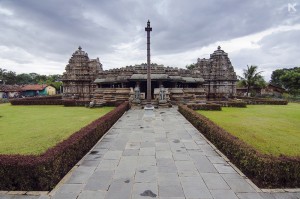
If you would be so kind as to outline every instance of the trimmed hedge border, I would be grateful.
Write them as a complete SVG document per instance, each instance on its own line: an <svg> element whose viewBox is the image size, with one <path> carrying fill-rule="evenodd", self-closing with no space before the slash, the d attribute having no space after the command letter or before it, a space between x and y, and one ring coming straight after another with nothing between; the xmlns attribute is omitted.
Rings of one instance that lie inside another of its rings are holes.
<svg viewBox="0 0 300 199"><path fill-rule="evenodd" d="M288 101L286 100L276 99L260 98L244 97L237 97L243 100L245 102L250 105L250 104L253 105L287 105L288 103Z"/></svg>
<svg viewBox="0 0 300 199"><path fill-rule="evenodd" d="M241 102L239 101L214 101L214 103L219 104L223 107L232 107L245 108L247 107L247 103L242 101Z"/></svg>
<svg viewBox="0 0 300 199"><path fill-rule="evenodd" d="M39 191L50 191L61 179L98 141L129 108L129 102L124 102L112 111L94 121L73 134L67 139L59 143L42 154L37 156L31 155L0 155L0 190Z"/></svg>
<svg viewBox="0 0 300 199"><path fill-rule="evenodd" d="M63 105L67 107L82 106L89 106L91 100L63 100L61 95L57 96L50 96L32 97L16 99L11 99L9 102L13 105ZM111 101L104 103L103 106L118 106L124 102L125 101Z"/></svg>
<svg viewBox="0 0 300 199"><path fill-rule="evenodd" d="M243 108L247 108L247 103L245 102L236 102L228 101L230 102L226 102L221 105L224 107L230 107Z"/></svg>
<svg viewBox="0 0 300 199"><path fill-rule="evenodd" d="M85 106L89 105L90 101L91 100L64 100L63 101L62 96L44 96L42 97L30 97L26 98L14 99L10 100L10 103L13 105L63 105L67 107L80 106ZM118 105L121 104L120 102Z"/></svg>
<svg viewBox="0 0 300 199"><path fill-rule="evenodd" d="M44 100L10 100L10 103L13 105L63 105L63 101L60 99L46 99Z"/></svg>
<svg viewBox="0 0 300 199"><path fill-rule="evenodd" d="M195 110L205 110L216 111L220 111L222 110L221 105L217 104L213 104L209 103L211 104L188 104L187 106L192 109Z"/></svg>
<svg viewBox="0 0 300 199"><path fill-rule="evenodd" d="M248 101L246 102L250 104L263 105L287 105L288 103L288 101L286 100L253 100L252 101Z"/></svg>
<svg viewBox="0 0 300 199"><path fill-rule="evenodd" d="M244 173L257 185L262 188L293 188L300 187L300 157L291 157L283 156L278 157L262 154L255 149L236 137L232 135L220 127L204 116L199 114L191 109L184 105L179 105L179 112L189 121L208 139L238 167Z"/></svg>
<svg viewBox="0 0 300 199"><path fill-rule="evenodd" d="M227 102L227 107L233 107L246 108L247 106L248 105L244 102Z"/></svg>
<svg viewBox="0 0 300 199"><path fill-rule="evenodd" d="M62 104L67 107L81 106L85 106L89 105L90 101L91 100L62 100Z"/></svg>
<svg viewBox="0 0 300 199"><path fill-rule="evenodd" d="M45 96L31 97L15 99L11 99L9 100L12 105L63 105L62 96L60 95L57 95L53 96Z"/></svg>

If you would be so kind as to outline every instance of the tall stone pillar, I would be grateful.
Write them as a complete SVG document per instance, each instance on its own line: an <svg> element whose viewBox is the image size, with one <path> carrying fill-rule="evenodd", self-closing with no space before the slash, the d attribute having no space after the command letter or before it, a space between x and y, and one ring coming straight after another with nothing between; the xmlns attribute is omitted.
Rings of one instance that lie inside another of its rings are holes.
<svg viewBox="0 0 300 199"><path fill-rule="evenodd" d="M153 107L151 103L151 73L151 69L150 52L150 32L152 31L152 27L150 27L150 22L148 19L147 26L146 28L145 26L145 30L147 33L147 99L147 103L146 108L150 108L153 109Z"/></svg>

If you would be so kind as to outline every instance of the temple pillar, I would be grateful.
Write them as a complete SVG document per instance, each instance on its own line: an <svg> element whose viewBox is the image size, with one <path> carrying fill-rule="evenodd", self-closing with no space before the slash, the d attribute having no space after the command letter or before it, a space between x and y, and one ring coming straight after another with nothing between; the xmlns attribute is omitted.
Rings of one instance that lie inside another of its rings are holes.
<svg viewBox="0 0 300 199"><path fill-rule="evenodd" d="M147 33L147 104L145 108L145 110L153 110L154 108L152 104L151 103L151 71L150 51L150 33L152 30L152 28L150 26L150 22L148 19L147 26L146 28L145 26L145 30Z"/></svg>

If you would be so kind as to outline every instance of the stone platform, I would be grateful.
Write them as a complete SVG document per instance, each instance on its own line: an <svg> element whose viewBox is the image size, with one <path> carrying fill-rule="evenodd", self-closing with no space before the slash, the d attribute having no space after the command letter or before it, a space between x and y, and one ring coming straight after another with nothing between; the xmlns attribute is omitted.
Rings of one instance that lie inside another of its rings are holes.
<svg viewBox="0 0 300 199"><path fill-rule="evenodd" d="M268 199L292 198L300 199L300 192L275 192L269 193L263 192L241 173L204 138L174 107L169 109L154 109L155 117L151 119L143 119L144 110L129 110L110 130L62 181L50 194L42 196L34 196L8 195L4 192L0 193L0 198L27 198L42 199L46 198L65 199L71 198L84 199L145 199L149 198L172 199Z"/></svg>

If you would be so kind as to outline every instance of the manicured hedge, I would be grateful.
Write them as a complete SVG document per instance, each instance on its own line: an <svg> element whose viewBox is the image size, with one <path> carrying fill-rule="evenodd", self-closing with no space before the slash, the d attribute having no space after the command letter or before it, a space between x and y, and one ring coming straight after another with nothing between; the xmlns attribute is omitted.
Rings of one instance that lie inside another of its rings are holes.
<svg viewBox="0 0 300 199"><path fill-rule="evenodd" d="M67 107L82 106L89 106L91 100L64 100L63 101L62 96L46 96L44 97L40 96L42 97L30 97L26 98L14 99L10 100L10 103L13 105L63 105ZM111 101L105 103L104 106L117 106L123 103L125 101Z"/></svg>
<svg viewBox="0 0 300 199"><path fill-rule="evenodd" d="M61 105L63 104L62 100L62 96L60 95L57 95L53 96L44 96L30 97L15 99L11 99L10 102L13 105Z"/></svg>
<svg viewBox="0 0 300 199"><path fill-rule="evenodd" d="M212 103L221 105L221 107L232 107L243 108L247 108L247 103L242 101L212 101Z"/></svg>
<svg viewBox="0 0 300 199"><path fill-rule="evenodd" d="M276 99L260 98L244 97L238 97L248 104L257 105L287 105L288 103L288 101L286 100Z"/></svg>
<svg viewBox="0 0 300 199"><path fill-rule="evenodd" d="M219 104L223 107L234 107L245 108L247 107L247 103L240 101L242 102L238 101L218 101L213 103Z"/></svg>
<svg viewBox="0 0 300 199"><path fill-rule="evenodd" d="M62 95L54 95L50 96L38 96L32 97L18 98L10 99L16 101L32 100L41 100L56 99L62 99Z"/></svg>
<svg viewBox="0 0 300 199"><path fill-rule="evenodd" d="M63 105L63 101L60 99L47 99L45 100L12 100L9 102L13 105Z"/></svg>
<svg viewBox="0 0 300 199"><path fill-rule="evenodd" d="M90 104L90 100L61 100L63 101L63 105L68 107L75 106L88 106Z"/></svg>
<svg viewBox="0 0 300 199"><path fill-rule="evenodd" d="M227 107L233 107L246 108L247 106L248 105L244 102L229 102L231 101L227 102Z"/></svg>
<svg viewBox="0 0 300 199"><path fill-rule="evenodd" d="M256 184L262 188L291 188L300 187L300 157L288 157L284 156L276 157L269 155L264 155L260 153L255 149L223 129L204 116L199 114L191 109L184 105L180 105L179 110L184 117L188 120L208 139L240 169Z"/></svg>
<svg viewBox="0 0 300 199"><path fill-rule="evenodd" d="M117 106L123 103L123 101L107 101L109 102L105 102L105 106Z"/></svg>
<svg viewBox="0 0 300 199"><path fill-rule="evenodd" d="M264 105L287 105L288 103L288 101L286 100L253 100L248 102L251 104L255 104Z"/></svg>
<svg viewBox="0 0 300 199"><path fill-rule="evenodd" d="M209 103L211 104L188 104L187 106L192 109L195 110L208 110L219 111L223 110L221 109L221 105L217 104L213 104Z"/></svg>
<svg viewBox="0 0 300 199"><path fill-rule="evenodd" d="M58 144L52 148L48 149L45 153L37 156L29 155L0 155L0 190L15 190L48 191L52 189L61 179L99 140L122 115L125 111L129 109L129 102L124 102L112 111L83 128L75 133L67 139Z"/></svg>

